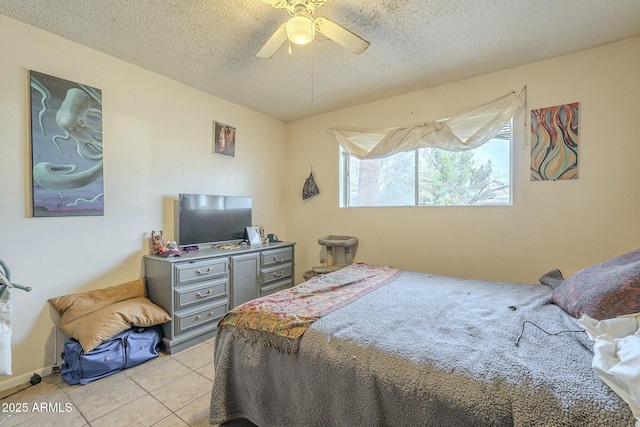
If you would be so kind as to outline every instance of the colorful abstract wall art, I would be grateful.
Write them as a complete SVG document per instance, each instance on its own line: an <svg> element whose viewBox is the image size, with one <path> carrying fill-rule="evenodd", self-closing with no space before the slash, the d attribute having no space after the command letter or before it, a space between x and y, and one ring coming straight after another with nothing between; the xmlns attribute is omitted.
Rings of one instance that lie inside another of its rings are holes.
<svg viewBox="0 0 640 427"><path fill-rule="evenodd" d="M104 216L103 150L102 133L102 101L101 90L88 86L37 72L30 71L30 113L31 117L33 217L86 216Z"/></svg>
<svg viewBox="0 0 640 427"><path fill-rule="evenodd" d="M531 111L531 181L577 179L578 175L578 121L579 103L575 103L543 108Z"/></svg>

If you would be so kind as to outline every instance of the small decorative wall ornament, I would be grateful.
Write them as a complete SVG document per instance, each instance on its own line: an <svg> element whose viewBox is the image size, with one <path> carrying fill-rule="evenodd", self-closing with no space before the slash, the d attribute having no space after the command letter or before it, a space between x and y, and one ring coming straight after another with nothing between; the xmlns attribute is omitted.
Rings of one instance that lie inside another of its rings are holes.
<svg viewBox="0 0 640 427"><path fill-rule="evenodd" d="M531 181L577 179L578 175L578 122L579 102L543 108L531 111Z"/></svg>
<svg viewBox="0 0 640 427"><path fill-rule="evenodd" d="M319 189L315 181L313 170L312 168L310 174L306 180L303 187L302 192L302 197L303 201L308 199L319 194Z"/></svg>
<svg viewBox="0 0 640 427"><path fill-rule="evenodd" d="M236 137L236 128L219 122L213 121L213 141L214 153L217 154L233 158L235 157Z"/></svg>

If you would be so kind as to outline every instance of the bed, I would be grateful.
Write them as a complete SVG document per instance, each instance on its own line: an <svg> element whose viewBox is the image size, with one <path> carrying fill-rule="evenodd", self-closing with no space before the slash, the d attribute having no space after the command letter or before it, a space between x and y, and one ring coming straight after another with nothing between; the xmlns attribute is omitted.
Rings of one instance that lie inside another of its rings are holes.
<svg viewBox="0 0 640 427"><path fill-rule="evenodd" d="M605 381L594 372L594 340L606 326L591 294L582 307L565 305L581 287L592 286L596 278L609 287L613 285L590 271L564 279L557 269L541 277L541 284L517 284L464 279L355 263L339 271L314 278L293 288L243 304L229 312L219 323L214 350L215 373L210 406L210 424L221 424L241 418L262 426L636 426L633 408L639 381L640 352L625 361L631 384L615 385L616 380ZM630 284L625 275L622 298L603 297L609 311L616 309L635 325L637 335L640 298L640 280ZM632 253L632 268L640 270L640 250ZM577 311L592 323L587 327L567 311ZM597 271L611 267L602 262ZM617 279L624 274L614 268Z"/></svg>

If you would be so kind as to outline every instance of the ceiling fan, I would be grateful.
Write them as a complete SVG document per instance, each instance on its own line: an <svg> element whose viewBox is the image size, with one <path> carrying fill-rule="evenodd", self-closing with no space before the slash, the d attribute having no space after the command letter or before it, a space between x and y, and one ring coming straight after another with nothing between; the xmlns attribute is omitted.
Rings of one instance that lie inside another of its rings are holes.
<svg viewBox="0 0 640 427"><path fill-rule="evenodd" d="M313 39L316 31L322 34L355 54L359 54L368 48L370 43L325 17L312 18L316 7L322 6L326 0L261 0L274 7L286 9L291 16L289 20L278 27L278 28L256 55L259 58L270 59L287 39L292 43L303 45L310 43Z"/></svg>

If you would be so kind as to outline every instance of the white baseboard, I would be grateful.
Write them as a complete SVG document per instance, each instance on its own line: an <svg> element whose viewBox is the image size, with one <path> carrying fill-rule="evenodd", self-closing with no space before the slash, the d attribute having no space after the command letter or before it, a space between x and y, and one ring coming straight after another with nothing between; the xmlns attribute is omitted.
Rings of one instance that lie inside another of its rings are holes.
<svg viewBox="0 0 640 427"><path fill-rule="evenodd" d="M5 380L0 379L0 391L8 390L14 387L21 386L27 386L34 373L38 374L42 377L47 376L51 374L53 370L53 364L30 373L27 373L22 375L9 377Z"/></svg>

